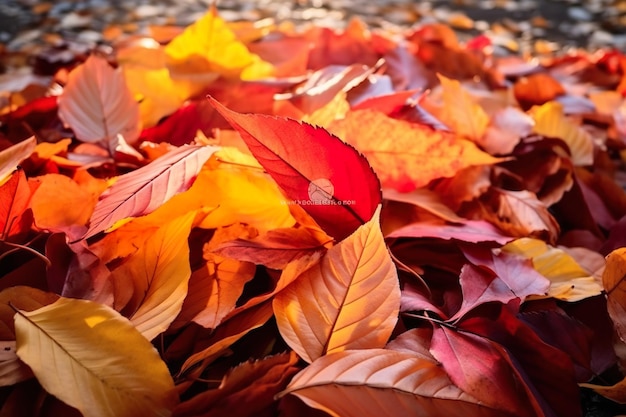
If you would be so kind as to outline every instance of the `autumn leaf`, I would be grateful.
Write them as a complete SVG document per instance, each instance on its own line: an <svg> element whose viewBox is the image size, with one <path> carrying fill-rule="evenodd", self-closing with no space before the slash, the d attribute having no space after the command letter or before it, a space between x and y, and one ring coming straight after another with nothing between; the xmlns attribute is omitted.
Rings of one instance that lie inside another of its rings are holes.
<svg viewBox="0 0 626 417"><path fill-rule="evenodd" d="M36 226L41 229L57 232L66 232L68 236L79 237L84 231L98 200L99 192L93 192L86 187L81 187L77 182L66 176L58 174L49 174L34 179L39 185L32 197L31 205Z"/></svg>
<svg viewBox="0 0 626 417"><path fill-rule="evenodd" d="M89 221L89 228L83 237L84 240L114 226L118 221L147 214L155 210L173 196L189 188L195 179L202 166L216 149L210 146L183 146L171 152L148 165L119 177L113 185L102 194Z"/></svg>
<svg viewBox="0 0 626 417"><path fill-rule="evenodd" d="M562 139L569 147L571 154L572 161L576 166L592 165L594 156L593 142L592 138L588 132L567 117L564 113L562 104L554 101L551 101L533 110L532 115L535 122L533 129L534 132L547 137Z"/></svg>
<svg viewBox="0 0 626 417"><path fill-rule="evenodd" d="M177 402L172 379L166 366L150 343L124 318L110 308L90 301L62 298L54 303L31 312L19 311L14 318L17 337L17 354L33 371L38 380L48 392L87 415L98 417L134 417L139 415L168 416Z"/></svg>
<svg viewBox="0 0 626 417"><path fill-rule="evenodd" d="M241 135L255 157L274 179L292 201L287 203L298 203L313 217L324 231L339 241L346 237L371 218L381 199L379 182L365 158L352 148L330 134L326 130L293 120L254 114L240 114L229 110L216 101L210 98L215 107Z"/></svg>
<svg viewBox="0 0 626 417"><path fill-rule="evenodd" d="M293 283L274 298L273 306L280 332L289 345L308 363L326 354L346 350L382 347L386 344L395 324L400 301L400 294L395 267L386 249L379 225L379 211L372 219L326 253L319 263L307 270Z"/></svg>
<svg viewBox="0 0 626 417"><path fill-rule="evenodd" d="M185 215L174 219L163 225L148 239L142 247L119 267L111 272L115 290L115 307L126 314L137 329L150 341L166 329L180 311L187 292L190 275L188 236L196 213L192 211Z"/></svg>
<svg viewBox="0 0 626 417"><path fill-rule="evenodd" d="M433 358L410 353L379 349L368 349L364 350L351 350L329 354L318 359L294 377L288 387L281 395L295 395L312 407L325 411L335 417L377 417L385 415L414 415L417 409L423 416L436 417L465 417L469 415L487 417L511 417L517 415L479 403L475 398L461 390L453 384L438 363Z"/></svg>
<svg viewBox="0 0 626 417"><path fill-rule="evenodd" d="M507 235L488 222L477 220L473 221L469 220L459 224L436 224L418 223L410 224L394 231L386 236L386 238L406 238L411 237L415 238L426 237L433 237L447 240L452 239L475 243L484 242L497 242L501 244L505 244L515 239L515 238Z"/></svg>
<svg viewBox="0 0 626 417"><path fill-rule="evenodd" d="M191 399L178 405L173 413L173 417L192 417L201 414L206 417L216 417L234 413L238 416L255 416L271 410L275 395L285 388L289 379L297 372L296 364L297 356L292 352L288 354L281 354L255 361L249 360L232 369L224 376L220 385L217 389L207 390Z"/></svg>
<svg viewBox="0 0 626 417"><path fill-rule="evenodd" d="M470 94L467 90L464 89L459 81L448 78L442 75L438 75L442 90L443 106L439 112L439 117L442 121L453 129L457 134L474 142L480 144L489 124L489 117L483 109Z"/></svg>
<svg viewBox="0 0 626 417"><path fill-rule="evenodd" d="M501 248L504 252L523 256L531 260L535 269L550 281L551 285L547 292L548 296L571 302L598 295L602 292L602 287L597 279L577 263L568 253L557 247L551 246L540 240L529 238L521 238L509 243Z"/></svg>
<svg viewBox="0 0 626 417"><path fill-rule="evenodd" d="M270 268L282 270L292 261L312 252L324 250L322 243L317 240L307 229L297 228L272 229L262 236L251 239L238 239L223 243L214 249L217 254L241 260L264 265Z"/></svg>
<svg viewBox="0 0 626 417"><path fill-rule="evenodd" d="M371 110L350 111L344 119L335 121L328 129L334 133L366 156L380 179L383 186L393 188L401 192L408 192L426 185L434 179L453 176L463 168L475 165L488 165L496 163L497 159L481 151L473 143L446 132L436 131L430 128L400 120L393 119L379 112Z"/></svg>
<svg viewBox="0 0 626 417"><path fill-rule="evenodd" d="M186 28L184 32L173 39L165 48L167 68L177 77L183 77L188 74L215 73L230 78L255 79L261 78L271 75L273 69L271 65L263 61L256 55L251 53L244 44L237 39L234 33L216 13L211 10L191 25Z"/></svg>
<svg viewBox="0 0 626 417"><path fill-rule="evenodd" d="M626 248L618 248L610 253L606 258L606 266L602 278L602 284L607 296L607 308L610 316L613 321L618 334L622 341L626 341L626 282L623 280L626 275ZM626 401L626 396L623 397Z"/></svg>
<svg viewBox="0 0 626 417"><path fill-rule="evenodd" d="M17 234L26 232L30 227L32 220L32 216L27 216L27 212L31 198L31 189L29 186L24 172L20 169L13 173L4 184L0 185L0 240L5 240Z"/></svg>
<svg viewBox="0 0 626 417"><path fill-rule="evenodd" d="M133 144L139 136L141 128L140 123L139 106L127 86L123 73L119 70L113 69L104 58L92 54L85 62L70 73L69 80L62 94L59 98L59 115L65 123L71 127L78 139L84 142L97 143L112 151L111 147L120 134L126 143Z"/></svg>
<svg viewBox="0 0 626 417"><path fill-rule="evenodd" d="M0 151L0 186L6 181L9 176L23 160L29 157L35 150L37 143L36 138L33 136L14 145Z"/></svg>

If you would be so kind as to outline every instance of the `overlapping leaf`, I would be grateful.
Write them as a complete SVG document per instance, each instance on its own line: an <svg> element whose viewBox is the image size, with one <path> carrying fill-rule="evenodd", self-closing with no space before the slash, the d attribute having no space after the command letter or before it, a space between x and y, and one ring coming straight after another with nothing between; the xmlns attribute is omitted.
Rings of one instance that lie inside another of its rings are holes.
<svg viewBox="0 0 626 417"><path fill-rule="evenodd" d="M384 347L396 323L400 300L400 293L396 270L386 249L378 223L378 210L374 217L350 236L329 250L319 262L299 276L297 280L275 297L273 305L279 329L286 342L306 361L311 362L325 354L347 350Z"/></svg>
<svg viewBox="0 0 626 417"><path fill-rule="evenodd" d="M284 191L287 197L291 199L287 204L300 204L318 223L325 231L337 240L341 240L349 235L361 225L370 220L381 199L379 182L365 158L354 149L323 129L293 120L254 114L244 115L229 110L216 101L211 99L216 108L239 132L253 154Z"/></svg>
<svg viewBox="0 0 626 417"><path fill-rule="evenodd" d="M147 214L155 210L173 196L189 188L203 165L217 148L206 146L184 146L171 152L148 165L118 178L112 186L102 194L89 221L89 228L82 238L86 239L110 228L117 222L128 218Z"/></svg>
<svg viewBox="0 0 626 417"><path fill-rule="evenodd" d="M171 376L167 368L152 346L128 321L110 308L90 301L61 298L54 303L31 312L19 312L15 319L18 356L30 366L39 381L47 391L87 415L98 417L127 417L142 415L169 416L177 401Z"/></svg>

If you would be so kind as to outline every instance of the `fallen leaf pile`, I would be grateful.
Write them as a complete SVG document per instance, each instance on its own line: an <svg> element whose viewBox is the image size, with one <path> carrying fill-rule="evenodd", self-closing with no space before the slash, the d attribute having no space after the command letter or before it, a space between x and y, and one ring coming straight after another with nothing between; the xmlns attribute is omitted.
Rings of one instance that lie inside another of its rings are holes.
<svg viewBox="0 0 626 417"><path fill-rule="evenodd" d="M626 403L626 174L626 55L610 49L531 57L495 53L488 35L462 44L449 27L434 23L399 32L371 31L356 19L344 29L226 22L213 9L188 28L126 37L83 56L78 54L48 74L7 73L3 76L0 118L0 415L130 417L149 416L437 416L582 417L581 393L593 392L617 403Z"/></svg>

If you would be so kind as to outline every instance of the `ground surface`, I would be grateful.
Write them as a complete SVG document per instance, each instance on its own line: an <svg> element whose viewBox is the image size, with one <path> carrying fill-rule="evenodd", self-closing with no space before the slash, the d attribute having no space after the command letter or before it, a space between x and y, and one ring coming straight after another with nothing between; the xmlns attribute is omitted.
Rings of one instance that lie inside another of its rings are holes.
<svg viewBox="0 0 626 417"><path fill-rule="evenodd" d="M612 46L626 50L626 0L518 0L442 0L423 2L400 0L297 0L261 1L224 0L217 3L223 17L232 20L256 20L269 17L277 19L337 26L344 24L349 17L357 15L373 27L393 25L408 26L428 21L446 22L468 34L484 31L494 31L503 35L525 40L543 39L558 42L559 47L572 45L594 48L602 46ZM3 0L0 4L0 41L12 48L18 48L41 39L42 33L61 33L92 41L100 40L102 30L112 25L125 25L127 30L140 30L148 24L163 24L186 25L196 20L205 10L211 0L161 0L157 1L137 0L126 1L114 0L54 0L46 2L35 0Z"/></svg>

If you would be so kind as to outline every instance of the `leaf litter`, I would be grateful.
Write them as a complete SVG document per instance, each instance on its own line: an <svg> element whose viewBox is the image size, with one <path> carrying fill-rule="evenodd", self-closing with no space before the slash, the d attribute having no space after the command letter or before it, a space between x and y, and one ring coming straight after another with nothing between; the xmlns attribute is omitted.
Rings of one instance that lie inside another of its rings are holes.
<svg viewBox="0 0 626 417"><path fill-rule="evenodd" d="M61 14L62 3L40 4L31 12L56 17L63 36L24 31L3 49L0 112L0 316L3 352L0 361L3 414L185 416L189 415L340 416L422 415L591 416L593 403L602 403L604 416L624 412L626 297L623 284L626 210L626 56L617 49L621 37L595 34L585 47L559 51L541 37L557 34L536 14L530 24L505 20L490 27L469 16L481 3L468 1L456 12L443 7L376 4L360 10L361 19L346 19L345 10L300 1L292 20L260 20L271 6L239 11L235 22L232 4L185 14L189 21L167 20L170 5L141 5L125 23L101 22L96 9ZM591 2L570 5L562 28L575 21L580 32L602 13L605 31L620 24L618 1L616 18ZM497 3L523 15L536 2ZM32 406L21 399L34 394L47 399ZM346 25L324 25L328 16Z"/></svg>

